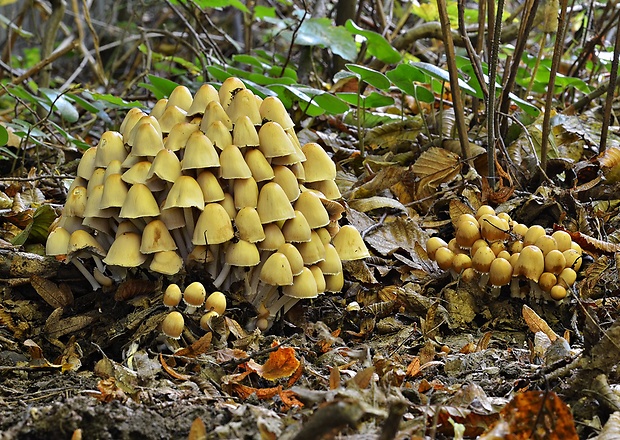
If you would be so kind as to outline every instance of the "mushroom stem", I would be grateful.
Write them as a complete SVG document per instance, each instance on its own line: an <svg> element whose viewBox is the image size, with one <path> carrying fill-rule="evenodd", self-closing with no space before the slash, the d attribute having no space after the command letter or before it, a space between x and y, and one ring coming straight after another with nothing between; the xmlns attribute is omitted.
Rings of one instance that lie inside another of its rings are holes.
<svg viewBox="0 0 620 440"><path fill-rule="evenodd" d="M189 254L189 249L179 228L171 230L171 233L177 245L182 258L184 262Z"/></svg>
<svg viewBox="0 0 620 440"><path fill-rule="evenodd" d="M87 270L79 259L76 258L71 260L71 261L74 265L89 282L91 285L94 292L102 287L100 284L88 270Z"/></svg>
<svg viewBox="0 0 620 440"><path fill-rule="evenodd" d="M223 283L226 279L229 273L231 268L230 264L225 263L223 268L217 277L213 282L213 285L217 288L219 288Z"/></svg>
<svg viewBox="0 0 620 440"><path fill-rule="evenodd" d="M95 255L92 255L92 257L95 262L97 269L103 274L105 271L105 267L103 263L99 257Z"/></svg>
<svg viewBox="0 0 620 440"><path fill-rule="evenodd" d="M192 237L194 232L195 224L191 207L186 207L182 209L184 210L183 211L186 224L185 231L186 229L187 233L186 237Z"/></svg>

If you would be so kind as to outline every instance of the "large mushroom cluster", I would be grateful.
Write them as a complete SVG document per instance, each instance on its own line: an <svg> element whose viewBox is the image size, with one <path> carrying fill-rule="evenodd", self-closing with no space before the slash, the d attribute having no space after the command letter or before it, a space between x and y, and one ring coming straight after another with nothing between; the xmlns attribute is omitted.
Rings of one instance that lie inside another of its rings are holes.
<svg viewBox="0 0 620 440"><path fill-rule="evenodd" d="M136 107L128 112L118 131L105 131L98 145L87 150L81 159L61 216L47 243L47 253L75 263L96 290L103 283L124 277L128 268L143 267L160 274L173 275L183 271L186 266L197 263L205 267L216 288L226 289L235 281L244 280L246 295L250 301L268 311L268 317L300 298L312 298L325 291L336 292L343 287L342 261L363 258L369 255L358 231L350 226L339 227L338 221L344 210L335 200L341 197L335 181L336 167L323 148L314 142L301 145L294 130L294 124L278 97L259 98L238 79L229 77L218 90L209 84L203 85L194 96L185 86L176 87L168 98L159 100L149 115ZM90 273L80 260L92 257L97 267Z"/></svg>
<svg viewBox="0 0 620 440"><path fill-rule="evenodd" d="M526 226L513 220L505 213L496 214L493 208L487 205L482 205L475 214L461 214L455 225L455 237L447 243L439 237L431 237L426 244L428 257L435 260L441 269L449 270L463 281L471 282L478 278L480 286L485 287L490 286L496 293L503 285L509 285L513 296L523 296L522 287L528 288L537 296L558 301L566 297L567 291L574 283L582 261L582 251L579 245L573 241L569 233L559 230L549 235L541 225Z"/></svg>

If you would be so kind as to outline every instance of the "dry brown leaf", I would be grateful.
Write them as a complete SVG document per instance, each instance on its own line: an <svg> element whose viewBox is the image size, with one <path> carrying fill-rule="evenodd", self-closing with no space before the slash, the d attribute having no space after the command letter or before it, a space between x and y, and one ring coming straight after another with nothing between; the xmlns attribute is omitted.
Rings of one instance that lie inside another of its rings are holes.
<svg viewBox="0 0 620 440"><path fill-rule="evenodd" d="M206 428L204 422L198 417L194 419L191 425L188 437L188 440L207 440L207 435Z"/></svg>
<svg viewBox="0 0 620 440"><path fill-rule="evenodd" d="M351 380L352 382L356 384L358 388L363 389L367 388L369 386L372 379L375 373L375 366L371 366L365 368L357 373Z"/></svg>
<svg viewBox="0 0 620 440"><path fill-rule="evenodd" d="M363 184L355 189L348 198L349 200L363 198L371 197L384 190L391 187L399 182L403 180L403 178L408 172L408 168L396 165L392 165L381 169L380 171L373 176L371 180Z"/></svg>
<svg viewBox="0 0 620 440"><path fill-rule="evenodd" d="M112 378L103 379L98 382L97 387L100 393L93 396L97 399L102 402L110 402L114 400L118 400L122 402L126 401L128 398L124 391L116 385L116 379Z"/></svg>
<svg viewBox="0 0 620 440"><path fill-rule="evenodd" d="M80 346L76 341L75 336L72 336L66 346L61 356L59 363L62 365L61 370L63 373L69 371L74 372L78 370L81 366L81 359L83 355L82 350Z"/></svg>
<svg viewBox="0 0 620 440"><path fill-rule="evenodd" d="M30 278L31 285L37 292L48 304L54 308L63 308L72 305L74 300L73 295L70 289L60 289L55 283L37 275L32 275Z"/></svg>
<svg viewBox="0 0 620 440"><path fill-rule="evenodd" d="M271 352L267 361L265 364L261 365L250 359L246 364L248 369L249 369L265 379L273 381L282 378L290 377L297 369L300 365L300 361L295 356L295 350L291 347L279 347L275 352Z"/></svg>
<svg viewBox="0 0 620 440"><path fill-rule="evenodd" d="M615 440L620 438L620 411L615 411L617 412L612 413L600 432L598 436L593 438L592 440Z"/></svg>
<svg viewBox="0 0 620 440"><path fill-rule="evenodd" d="M526 305L523 305L522 311L522 315L524 319L530 330L534 333L541 331L553 342L559 337L549 326L544 319L543 319L532 309Z"/></svg>
<svg viewBox="0 0 620 440"><path fill-rule="evenodd" d="M162 354L160 353L159 355L159 359L161 364L163 368L169 375L175 379L180 380L186 381L192 378L191 377L191 376L178 373L171 367L168 365L164 358Z"/></svg>
<svg viewBox="0 0 620 440"><path fill-rule="evenodd" d="M474 211L469 206L462 202L455 199L451 199L449 206L449 214L453 225L456 225L458 218L463 214L474 214Z"/></svg>
<svg viewBox="0 0 620 440"><path fill-rule="evenodd" d="M24 344L28 349L31 360L28 365L35 368L59 368L62 366L58 364L53 364L48 361L44 356L42 350L39 345L29 338L28 340L24 341Z"/></svg>
<svg viewBox="0 0 620 440"><path fill-rule="evenodd" d="M339 368L335 366L333 367L332 367L330 371L329 382L329 388L330 390L334 390L340 387L340 385L341 377Z"/></svg>
<svg viewBox="0 0 620 440"><path fill-rule="evenodd" d="M583 250L598 253L607 253L612 254L620 251L620 244L600 240L577 231L570 231L563 227L558 225L554 225L554 230L562 230L569 233L573 241L580 245Z"/></svg>
<svg viewBox="0 0 620 440"><path fill-rule="evenodd" d="M154 282L153 281L134 279L136 280L128 280L123 282L118 288L115 294L114 299L117 301L125 301L137 296L148 294L154 292L161 287L160 283Z"/></svg>
<svg viewBox="0 0 620 440"><path fill-rule="evenodd" d="M208 332L189 346L182 348L174 353L175 355L193 358L199 355L207 352L211 346L211 343L213 335L211 332Z"/></svg>
<svg viewBox="0 0 620 440"><path fill-rule="evenodd" d="M476 348L476 352L479 352L487 349L491 340L492 332L489 331L484 334L480 339L477 344Z"/></svg>
<svg viewBox="0 0 620 440"><path fill-rule="evenodd" d="M413 359L408 365L405 373L407 377L413 377L417 376L420 372L420 366L421 366L420 362L420 358L417 356L413 358Z"/></svg>
<svg viewBox="0 0 620 440"><path fill-rule="evenodd" d="M437 183L435 186L436 187L441 183L451 180L449 176L453 176L455 171L460 171L461 166L460 161L460 157L456 154L442 148L432 147L421 154L412 166L412 170L416 176L421 179L427 177L433 177L433 181Z"/></svg>

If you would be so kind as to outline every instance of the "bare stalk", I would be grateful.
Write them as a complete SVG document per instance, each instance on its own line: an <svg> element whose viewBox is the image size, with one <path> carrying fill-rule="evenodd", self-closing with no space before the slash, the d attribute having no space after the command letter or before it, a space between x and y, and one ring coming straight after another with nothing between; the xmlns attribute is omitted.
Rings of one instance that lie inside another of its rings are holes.
<svg viewBox="0 0 620 440"><path fill-rule="evenodd" d="M617 23L616 38L611 70L609 80L609 85L607 91L601 135L599 152L603 152L606 148L606 145L609 127L611 120L612 105L614 98L614 93L617 83L617 75L620 53L619 54L620 46L620 18Z"/></svg>

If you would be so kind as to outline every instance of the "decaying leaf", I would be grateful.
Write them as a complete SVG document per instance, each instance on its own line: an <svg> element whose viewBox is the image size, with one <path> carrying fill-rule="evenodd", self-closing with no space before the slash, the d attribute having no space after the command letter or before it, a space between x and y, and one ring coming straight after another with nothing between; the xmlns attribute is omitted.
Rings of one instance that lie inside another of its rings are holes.
<svg viewBox="0 0 620 440"><path fill-rule="evenodd" d="M450 201L449 210L450 218L453 224L456 225L458 218L463 214L474 214L474 211L468 206L464 203L458 200L454 199Z"/></svg>
<svg viewBox="0 0 620 440"><path fill-rule="evenodd" d="M435 189L440 183L444 183L452 179L454 175L460 171L461 166L460 161L460 157L456 154L442 148L432 147L420 155L420 156L412 166L412 170L417 177L421 179L428 177L434 178L428 182L433 182Z"/></svg>
<svg viewBox="0 0 620 440"><path fill-rule="evenodd" d="M116 381L113 377L108 378L100 380L97 385L97 387L100 393L94 396L98 400L102 402L110 402L114 400L118 400L123 402L129 399L123 390L117 386Z"/></svg>
<svg viewBox="0 0 620 440"><path fill-rule="evenodd" d="M161 283L144 280L134 279L136 280L128 280L123 282L118 288L115 294L114 299L117 301L125 301L137 296L148 294L154 292L161 287Z"/></svg>
<svg viewBox="0 0 620 440"><path fill-rule="evenodd" d="M32 340L29 339L23 342L28 349L29 354L31 358L30 365L31 367L40 368L61 368L61 364L52 364L44 357L43 352L39 345Z"/></svg>
<svg viewBox="0 0 620 440"><path fill-rule="evenodd" d="M61 370L63 373L69 371L78 371L82 364L80 359L84 356L80 346L77 342L75 337L73 335L69 341L66 345L59 362L61 365Z"/></svg>
<svg viewBox="0 0 620 440"><path fill-rule="evenodd" d="M74 300L73 295L70 289L60 289L55 283L37 275L32 275L30 278L31 284L37 292L48 304L54 308L63 308L72 305Z"/></svg>
<svg viewBox="0 0 620 440"><path fill-rule="evenodd" d="M191 379L191 376L178 373L171 367L168 364L165 360L162 354L160 352L159 357L159 358L161 365L165 372L175 379L185 381Z"/></svg>
<svg viewBox="0 0 620 440"><path fill-rule="evenodd" d="M543 332L552 342L556 340L559 336L551 329L544 319L543 319L532 309L526 305L523 305L522 311L522 315L524 319L530 330L534 333L539 332Z"/></svg>
<svg viewBox="0 0 620 440"><path fill-rule="evenodd" d="M212 332L208 332L193 343L190 346L182 348L174 353L178 356L188 357L192 358L205 353L209 350L213 336Z"/></svg>
<svg viewBox="0 0 620 440"><path fill-rule="evenodd" d="M620 438L620 411L615 411L617 412L612 413L597 437L594 437L593 440L614 440Z"/></svg>
<svg viewBox="0 0 620 440"><path fill-rule="evenodd" d="M554 230L562 230L567 232L570 234L573 241L580 245L583 250L599 253L608 253L612 254L620 251L620 244L606 241L600 240L577 231L570 231L563 227L558 225L554 225Z"/></svg>
<svg viewBox="0 0 620 440"><path fill-rule="evenodd" d="M204 422L198 417L194 419L191 425L188 437L188 440L207 440L207 435L206 428Z"/></svg>
<svg viewBox="0 0 620 440"><path fill-rule="evenodd" d="M261 365L252 360L247 362L247 368L256 373L265 379L274 381L278 379L290 377L295 372L301 363L295 356L295 350L291 347L280 347L275 351L270 353L268 360L265 364Z"/></svg>

